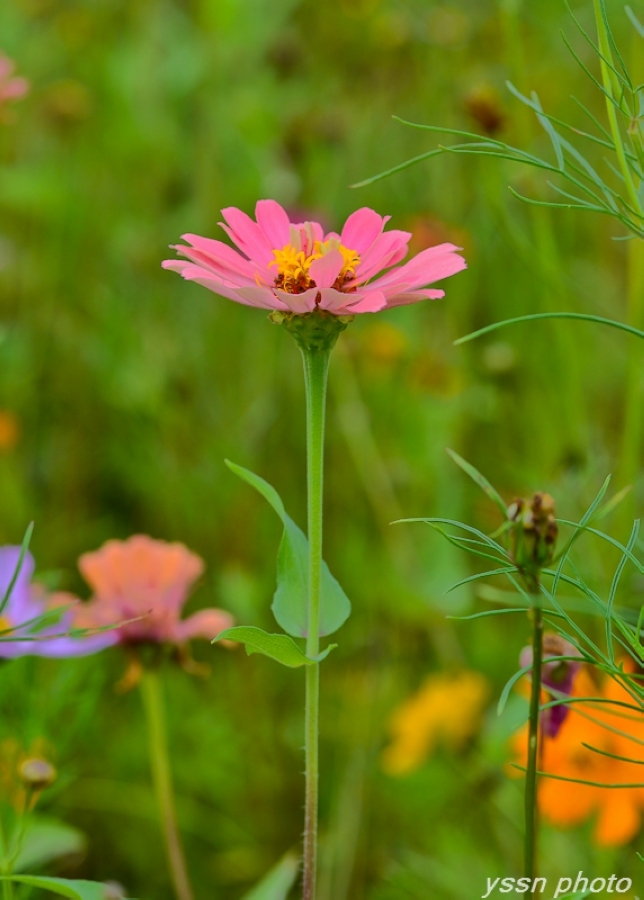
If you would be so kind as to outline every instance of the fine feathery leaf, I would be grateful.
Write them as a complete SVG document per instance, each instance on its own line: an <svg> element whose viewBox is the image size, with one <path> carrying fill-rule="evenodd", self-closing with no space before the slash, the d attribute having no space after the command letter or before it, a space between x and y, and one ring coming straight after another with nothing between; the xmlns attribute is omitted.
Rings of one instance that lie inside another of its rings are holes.
<svg viewBox="0 0 644 900"><path fill-rule="evenodd" d="M644 765L644 760L632 758L614 754L602 749L593 746L582 741L582 746L591 751L597 754L624 762L639 765Z"/></svg>
<svg viewBox="0 0 644 900"><path fill-rule="evenodd" d="M629 19L640 36L644 38L644 27L639 21L633 12L630 6L626 6L625 11Z"/></svg>
<svg viewBox="0 0 644 900"><path fill-rule="evenodd" d="M621 322L590 314L567 312L548 312L525 315L494 323L462 337L457 339L453 342L455 346L468 342L488 333L509 325L544 319L569 319L587 321L607 325L626 332L640 338L644 338L644 332L638 329Z"/></svg>
<svg viewBox="0 0 644 900"><path fill-rule="evenodd" d="M611 585L609 595L606 606L606 637L607 647L611 662L614 662L613 627L613 608L617 590L622 573L637 539L639 531L640 524L639 520L635 520L627 547L618 564Z"/></svg>
<svg viewBox="0 0 644 900"><path fill-rule="evenodd" d="M290 636L278 634L270 634L255 626L236 626L223 631L213 639L212 644L222 640L229 640L244 644L248 655L258 653L269 657L287 667L295 668L320 662L327 657L331 650L336 648L337 644L331 644L315 658L309 658L300 648Z"/></svg>
<svg viewBox="0 0 644 900"><path fill-rule="evenodd" d="M537 771L538 776L571 783L588 785L589 786L610 789L639 789L644 788L644 783L610 783L593 781L562 776L542 771ZM510 763L513 767L525 773L526 768L515 763Z"/></svg>
<svg viewBox="0 0 644 900"><path fill-rule="evenodd" d="M507 507L501 496L486 478L471 464L450 448L446 448L446 451L452 459L487 495L495 504L500 511L504 520L507 520Z"/></svg>
<svg viewBox="0 0 644 900"><path fill-rule="evenodd" d="M521 678L532 670L532 662L529 666L524 667L515 673L508 681L504 687L500 696L497 707L497 714L500 716L505 708L511 691L514 686Z"/></svg>
<svg viewBox="0 0 644 900"><path fill-rule="evenodd" d="M24 536L18 561L10 582L0 603L0 613L1 615L8 603L22 567L29 545L33 531L34 524L32 521L27 528Z"/></svg>

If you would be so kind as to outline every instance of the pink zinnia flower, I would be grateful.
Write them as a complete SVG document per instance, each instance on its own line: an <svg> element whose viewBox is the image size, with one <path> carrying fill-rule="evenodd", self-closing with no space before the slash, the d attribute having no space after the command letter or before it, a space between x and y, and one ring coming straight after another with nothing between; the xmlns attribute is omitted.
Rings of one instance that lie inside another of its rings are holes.
<svg viewBox="0 0 644 900"><path fill-rule="evenodd" d="M18 100L27 94L29 89L29 83L26 78L18 77L12 77L15 70L15 63L0 50L0 109L6 101Z"/></svg>
<svg viewBox="0 0 644 900"><path fill-rule="evenodd" d="M275 200L260 200L256 206L256 222L234 206L221 210L226 223L221 226L239 250L219 241L191 234L181 236L189 245L178 245L174 248L190 261L167 260L162 267L179 272L186 280L195 281L222 296L246 305L301 315L320 309L336 315L353 315L445 296L444 291L425 287L466 268L466 264L455 245L447 242L425 250L401 266L397 266L407 254L411 233L395 230L383 231L388 219L365 207L351 214L340 233L325 233L318 222L292 223L284 209Z"/></svg>
<svg viewBox="0 0 644 900"><path fill-rule="evenodd" d="M205 569L202 559L180 543L169 543L138 534L125 541L109 540L99 550L82 555L79 560L79 569L94 592L91 601L84 605L77 616L76 625L80 627L96 627L138 618L116 630L119 642L126 644L166 642L180 644L192 638L212 639L233 624L233 617L225 611L213 608L202 610L183 620L179 618L193 584Z"/></svg>

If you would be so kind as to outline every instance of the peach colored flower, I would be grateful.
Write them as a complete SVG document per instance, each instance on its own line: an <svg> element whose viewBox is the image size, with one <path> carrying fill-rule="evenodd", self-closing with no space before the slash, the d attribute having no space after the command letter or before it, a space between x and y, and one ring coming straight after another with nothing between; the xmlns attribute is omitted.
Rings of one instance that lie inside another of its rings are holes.
<svg viewBox="0 0 644 900"><path fill-rule="evenodd" d="M15 66L14 62L0 50L0 110L7 101L14 101L22 98L29 92L29 82L25 78L14 76Z"/></svg>
<svg viewBox="0 0 644 900"><path fill-rule="evenodd" d="M542 739L540 769L549 774L607 785L644 783L644 714L608 703L570 703L568 714L554 738L544 733ZM594 837L599 846L623 845L637 835L641 827L641 818L644 807L644 787L608 788L542 777L538 789L539 809L545 819L554 826L568 827L580 824L593 814L597 814ZM607 679L601 688L597 688L584 665L575 675L571 696L602 699L633 704L633 699L621 685L612 679ZM526 724L512 739L516 763L526 765L528 732ZM638 760L640 764L613 758L615 756ZM597 753L588 747L604 752Z"/></svg>
<svg viewBox="0 0 644 900"><path fill-rule="evenodd" d="M350 215L340 233L325 233L318 222L291 223L285 210L275 200L260 200L256 206L256 222L234 206L221 211L225 221L221 226L236 246L237 250L219 241L191 234L181 236L188 243L174 248L189 261L165 260L162 265L224 297L246 305L300 315L319 309L335 315L353 315L444 296L444 291L425 287L465 269L466 264L455 245L446 243L426 249L403 265L398 265L407 254L411 233L395 230L383 231L388 219L365 207Z"/></svg>
<svg viewBox="0 0 644 900"><path fill-rule="evenodd" d="M125 541L109 540L99 550L81 555L78 568L93 591L92 599L80 609L76 619L77 627L97 627L137 618L116 630L119 642L126 644L153 642L183 643L192 638L211 639L233 624L233 617L223 610L212 608L202 610L183 620L180 616L192 586L205 569L202 559L180 543L171 543L136 534Z"/></svg>

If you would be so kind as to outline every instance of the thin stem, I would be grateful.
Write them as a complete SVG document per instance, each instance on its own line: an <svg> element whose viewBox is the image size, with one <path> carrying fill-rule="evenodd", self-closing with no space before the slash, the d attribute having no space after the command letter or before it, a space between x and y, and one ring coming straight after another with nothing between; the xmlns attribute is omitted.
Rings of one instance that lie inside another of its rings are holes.
<svg viewBox="0 0 644 900"><path fill-rule="evenodd" d="M162 691L158 672L147 669L141 682L142 699L148 727L149 749L153 780L165 840L168 863L177 900L193 900L193 895L187 872L177 821L169 758Z"/></svg>
<svg viewBox="0 0 644 900"><path fill-rule="evenodd" d="M537 794L537 779L539 748L540 706L543 641L543 623L542 612L537 600L532 609L533 625L533 658L529 726L528 760L525 793L525 876L533 883L536 876L537 836L538 817Z"/></svg>
<svg viewBox="0 0 644 900"><path fill-rule="evenodd" d="M308 628L306 650L308 657L316 657L319 651L320 591L322 556L323 515L323 464L326 396L330 349L303 349L303 356L306 392L308 526L309 562ZM319 664L306 666L305 747L305 821L303 875L303 900L314 900L316 893L318 797L319 767L318 744L319 722Z"/></svg>

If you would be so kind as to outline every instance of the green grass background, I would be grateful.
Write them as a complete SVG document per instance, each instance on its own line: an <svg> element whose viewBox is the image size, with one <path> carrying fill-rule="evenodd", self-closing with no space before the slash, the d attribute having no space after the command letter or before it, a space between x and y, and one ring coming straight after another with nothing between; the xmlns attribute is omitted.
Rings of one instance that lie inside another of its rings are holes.
<svg viewBox="0 0 644 900"><path fill-rule="evenodd" d="M559 35L563 27L593 72L598 66L558 0L450 0L11 0L0 4L0 46L15 59L33 89L0 132L0 404L20 422L20 441L0 454L0 540L17 544L32 518L37 569L53 584L88 595L74 564L80 553L137 532L184 542L203 556L208 569L189 606L225 606L243 623L269 628L279 523L270 508L222 464L226 456L273 482L300 525L305 521L303 383L298 348L260 312L232 304L159 268L183 231L218 237L219 209L232 204L252 213L256 199L269 196L337 227L353 209L367 204L435 243L448 238L464 246L470 269L445 283L446 299L360 318L343 334L332 361L328 424L325 556L354 603L354 612L322 674L322 900L453 900L482 896L486 877L520 873L522 788L503 774L504 742L523 712L515 707L499 722L492 708L481 736L459 755L440 752L416 774L393 780L379 769L389 713L432 671L468 666L486 673L497 696L529 634L522 617L454 624L444 614L484 608L473 590L443 593L473 565L421 525L389 525L399 516L444 515L491 530L498 524L494 509L444 453L449 445L483 470L507 499L539 489L551 491L563 517L578 517L618 462L630 337L592 325L568 322L524 324L456 349L451 341L475 328L514 315L562 308L624 319L626 250L616 222L586 214L534 210L513 199L507 187L554 200L542 178L516 167L467 157L442 157L360 190L351 184L436 145L437 137L399 125L390 116L476 130L465 99L483 86L498 91L505 140L550 154L547 137L503 85L508 77L523 91L535 89L550 112L586 128L572 93L602 116L602 99L568 54ZM205 682L167 666L169 725L180 817L197 898L239 898L289 848L297 847L302 833L302 676L261 658L199 645L194 654L213 668ZM2 736L49 739L62 777L43 806L89 835L85 859L58 867L59 875L121 880L131 896L160 900L171 896L154 813L139 695L113 693L126 659L116 649L88 659L59 662L25 659L1 667ZM545 832L542 847L545 874L635 872L633 851L595 851L588 826L572 833ZM579 564L601 586L614 561L587 544ZM637 48L620 3L608 3L615 31L627 58ZM589 3L576 10L592 30ZM625 540L628 529L615 519L615 537ZM590 147L589 158L601 168L601 149Z"/></svg>

